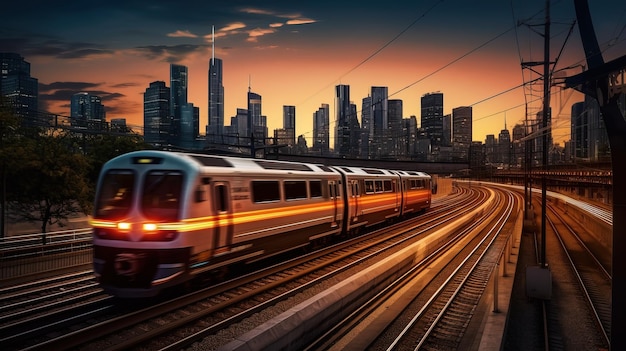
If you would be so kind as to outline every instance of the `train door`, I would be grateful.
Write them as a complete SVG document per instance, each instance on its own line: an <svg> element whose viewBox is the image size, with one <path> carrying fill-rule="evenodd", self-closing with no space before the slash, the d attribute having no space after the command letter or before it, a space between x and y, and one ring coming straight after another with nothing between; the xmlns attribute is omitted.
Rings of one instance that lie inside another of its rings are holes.
<svg viewBox="0 0 626 351"><path fill-rule="evenodd" d="M358 214L360 198L360 190L358 182L358 180L351 180L350 182L350 186L349 186L351 194L350 195L350 208L354 210L351 211L350 217L356 219L354 220L358 219Z"/></svg>
<svg viewBox="0 0 626 351"><path fill-rule="evenodd" d="M399 212L400 213L402 206L402 202L401 185L399 184L398 183L397 179L393 179L391 180L392 188L393 193L394 191L395 197L395 212Z"/></svg>
<svg viewBox="0 0 626 351"><path fill-rule="evenodd" d="M226 182L212 182L213 208L213 215L217 218L217 223L214 228L214 236L213 236L215 252L217 254L229 251L230 247L232 243L234 230L233 225L233 217L229 188L229 184Z"/></svg>
<svg viewBox="0 0 626 351"><path fill-rule="evenodd" d="M400 183L402 196L401 197L401 205L402 211L401 215L407 214L406 213L408 209L408 188L407 179L401 178Z"/></svg>
<svg viewBox="0 0 626 351"><path fill-rule="evenodd" d="M334 181L330 181L328 182L329 188L329 195L330 199L333 203L333 219L332 223L336 223L338 215L338 211L339 191L337 183Z"/></svg>

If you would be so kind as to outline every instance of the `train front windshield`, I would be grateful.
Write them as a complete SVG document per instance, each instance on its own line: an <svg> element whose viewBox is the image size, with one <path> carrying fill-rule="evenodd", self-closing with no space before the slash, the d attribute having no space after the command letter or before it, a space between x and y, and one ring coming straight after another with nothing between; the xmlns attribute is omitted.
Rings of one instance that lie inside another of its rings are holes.
<svg viewBox="0 0 626 351"><path fill-rule="evenodd" d="M105 175L101 183L101 187L95 205L95 217L102 219L119 219L127 216L130 212L133 200L135 175L132 171L126 170L111 170Z"/></svg>
<svg viewBox="0 0 626 351"><path fill-rule="evenodd" d="M183 180L183 176L181 172L177 171L151 171L145 177L141 205L143 213L147 219L159 221L174 221L178 219L181 201Z"/></svg>
<svg viewBox="0 0 626 351"><path fill-rule="evenodd" d="M99 219L117 220L122 219L130 213L133 205L135 196L139 196L140 200L141 212L146 219L158 221L174 221L178 219L180 208L182 192L183 176L180 171L152 171L147 173L144 179L141 194L136 194L135 187L135 173L129 170L111 170L105 174L96 200L95 217Z"/></svg>

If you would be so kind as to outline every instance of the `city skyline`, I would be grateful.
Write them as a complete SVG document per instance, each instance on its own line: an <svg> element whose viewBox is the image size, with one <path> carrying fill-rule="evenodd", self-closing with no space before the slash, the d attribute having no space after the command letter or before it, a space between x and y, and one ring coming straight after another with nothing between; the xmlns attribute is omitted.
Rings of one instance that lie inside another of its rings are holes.
<svg viewBox="0 0 626 351"><path fill-rule="evenodd" d="M44 2L30 10L12 2L3 13L21 13L10 18L1 14L0 41L3 51L19 52L31 65L31 74L40 82L40 109L69 116L69 96L84 91L100 96L107 109L107 119L126 118L129 125L143 125L143 93L152 81L169 81L169 63L188 66L188 101L200 109L200 131L204 132L207 121L207 75L212 52L211 29L215 26L215 57L223 60L225 120L237 114L237 108L246 108L248 87L263 97L263 110L270 132L282 126L283 105L296 106L296 135L304 134L312 146L313 122L311 116L324 104L330 104L330 115L335 117L334 88L338 84L350 85L352 102L359 107L373 85L389 87L389 98L403 100L404 117L415 115L420 121L420 98L425 94L438 91L445 94L444 115L461 106L473 106L473 140L482 141L488 133L498 135L506 118L509 128L524 117L524 91L517 87L524 82L519 56L526 61L541 59L540 35L529 34L526 26L514 27L515 20L535 25L542 24L544 2L492 2L472 7L460 1L445 2L433 1L428 4L389 4L384 11L373 11L351 2L329 6L274 1L261 6L239 2L202 7L200 3L183 3L182 8L201 7L200 11L177 12L166 3L145 7L138 2L99 4L78 11L72 4L58 5ZM624 52L625 4L589 3L598 38L607 60ZM569 27L561 23L574 21L573 2L556 2L551 8L554 57L558 52ZM576 27L562 56L563 66L584 62ZM569 121L571 104L583 100L579 93L555 103L563 106L554 118L557 125ZM554 133L555 142L569 139L569 126L563 126L564 134ZM536 51L518 52L516 38L527 47L531 42ZM48 17L28 16L33 11L47 11ZM331 132L336 127L331 117Z"/></svg>

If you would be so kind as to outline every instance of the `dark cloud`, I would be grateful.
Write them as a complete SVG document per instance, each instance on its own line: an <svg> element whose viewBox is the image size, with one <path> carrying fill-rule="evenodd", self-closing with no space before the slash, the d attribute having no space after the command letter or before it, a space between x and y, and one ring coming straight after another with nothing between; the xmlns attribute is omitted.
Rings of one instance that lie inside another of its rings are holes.
<svg viewBox="0 0 626 351"><path fill-rule="evenodd" d="M85 42L75 42L59 40L60 39L35 34L31 35L15 36L7 36L7 29L0 30L0 46L3 51L12 52L18 52L25 57L36 56L47 56L62 59L77 59L103 55L108 55L113 54L113 50L106 49L101 45Z"/></svg>
<svg viewBox="0 0 626 351"><path fill-rule="evenodd" d="M114 106L119 104L118 102L122 100L127 96L121 93L97 89L104 84L102 83L78 82L54 82L50 84L39 83L39 108L46 111L50 106L55 105L69 109L71 98L74 94L81 92L86 92L98 96L102 99L104 105ZM129 86L135 86L134 82L127 84L119 84L118 87Z"/></svg>
<svg viewBox="0 0 626 351"><path fill-rule="evenodd" d="M127 83L123 83L111 85L112 88L120 88L133 87L140 86L140 84L135 82L125 82Z"/></svg>
<svg viewBox="0 0 626 351"><path fill-rule="evenodd" d="M39 92L63 91L65 90L69 91L73 91L74 93L79 92L85 91L102 85L102 83L78 82L54 82L49 84L39 83Z"/></svg>
<svg viewBox="0 0 626 351"><path fill-rule="evenodd" d="M196 52L203 52L210 46L206 45L183 44L181 45L175 45L171 46L165 45L161 45L141 46L134 48L149 59L161 60L170 63L175 63L185 58L189 54Z"/></svg>

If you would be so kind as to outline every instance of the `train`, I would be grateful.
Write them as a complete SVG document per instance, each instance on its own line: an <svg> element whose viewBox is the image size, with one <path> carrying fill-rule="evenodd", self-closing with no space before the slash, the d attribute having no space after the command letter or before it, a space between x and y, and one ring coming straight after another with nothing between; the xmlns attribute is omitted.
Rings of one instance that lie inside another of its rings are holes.
<svg viewBox="0 0 626 351"><path fill-rule="evenodd" d="M93 212L89 219L93 232L93 269L98 282L105 292L121 298L135 298L155 296L165 289L189 283L195 278L221 274L235 265L252 263L300 248L319 247L358 234L372 226L423 212L430 208L432 192L430 175L423 172L360 167L335 166L307 163L143 149L117 156L104 164L99 174Z"/></svg>

